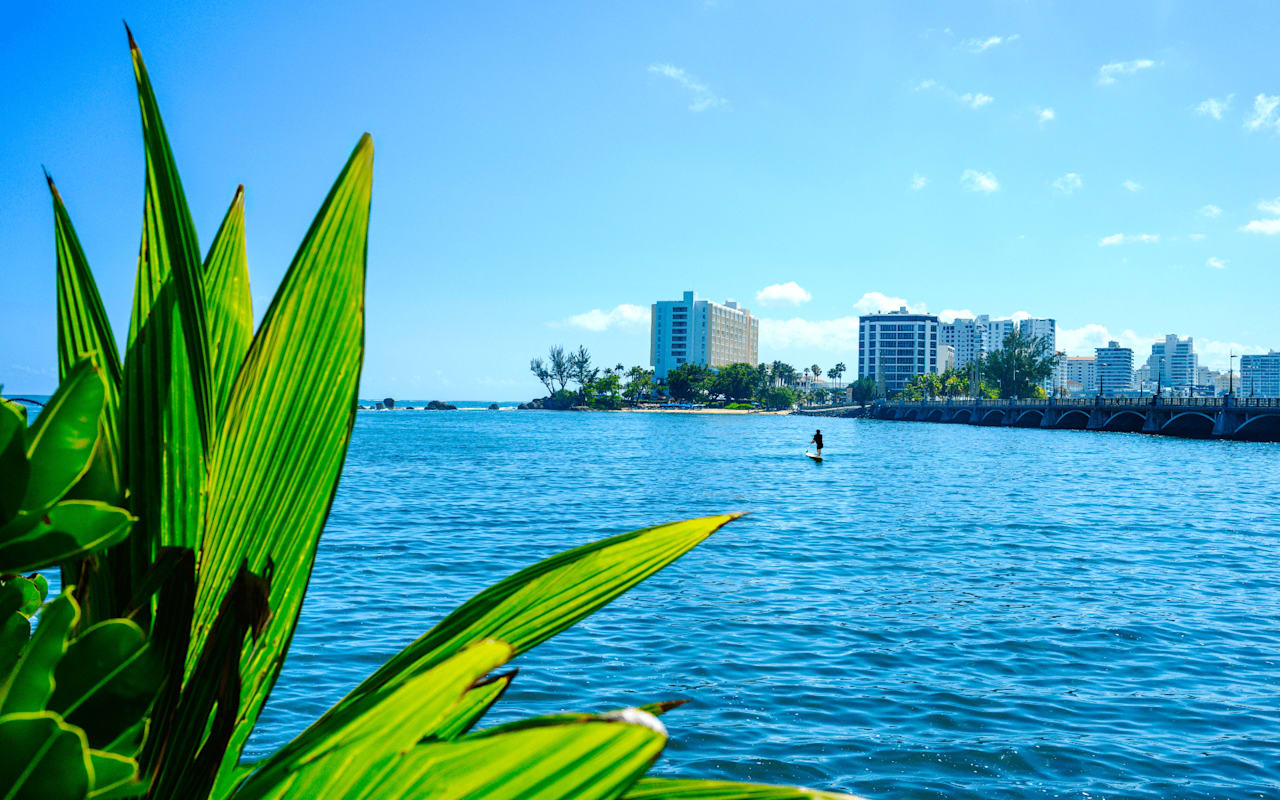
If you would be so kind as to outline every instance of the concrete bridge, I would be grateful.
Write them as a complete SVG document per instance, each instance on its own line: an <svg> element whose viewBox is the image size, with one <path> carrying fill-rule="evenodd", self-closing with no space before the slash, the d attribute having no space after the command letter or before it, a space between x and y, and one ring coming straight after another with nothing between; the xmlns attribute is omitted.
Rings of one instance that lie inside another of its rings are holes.
<svg viewBox="0 0 1280 800"><path fill-rule="evenodd" d="M970 424L974 425L1135 432L1193 438L1211 438L1256 441L1280 441L1280 398L1162 398L1111 398L1004 400L957 398L875 404L869 415L878 419Z"/></svg>

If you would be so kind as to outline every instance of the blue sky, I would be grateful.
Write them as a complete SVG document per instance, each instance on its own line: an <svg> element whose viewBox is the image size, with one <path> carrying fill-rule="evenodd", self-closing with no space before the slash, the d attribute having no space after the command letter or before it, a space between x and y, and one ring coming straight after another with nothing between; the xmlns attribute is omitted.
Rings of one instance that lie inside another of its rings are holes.
<svg viewBox="0 0 1280 800"><path fill-rule="evenodd" d="M367 352L362 395L429 399L521 399L538 393L527 360L552 344L586 344L601 362L648 363L648 304L691 288L714 300L737 299L762 318L761 359L852 364L858 311L899 302L936 312L1025 313L1058 319L1061 346L1076 355L1114 336L1140 350L1167 332L1194 336L1204 364L1225 368L1227 351L1280 349L1280 79L1271 68L1280 9L1266 3L979 3L656 2L646 3L220 2L25 4L0 31L0 138L0 253L4 254L0 380L9 392L50 392L56 376L53 223L39 165L47 164L69 206L121 341L126 330L141 220L143 166L134 89L121 18L128 18L147 60L198 228L206 245L238 183L245 183L252 291L260 315L342 161L363 130L372 132L377 149L369 264Z"/></svg>

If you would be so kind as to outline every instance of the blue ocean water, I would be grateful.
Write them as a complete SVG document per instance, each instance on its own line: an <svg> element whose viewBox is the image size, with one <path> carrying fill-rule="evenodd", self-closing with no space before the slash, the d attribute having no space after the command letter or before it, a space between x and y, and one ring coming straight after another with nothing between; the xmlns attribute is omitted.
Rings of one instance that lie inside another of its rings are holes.
<svg viewBox="0 0 1280 800"><path fill-rule="evenodd" d="M522 670L488 722L564 710L602 710L666 699L691 700L665 717L672 739L655 773L793 783L884 798L1270 798L1280 796L1280 579L1280 446L1111 434L771 416L502 412L361 412L290 657L246 755L260 755L287 741L386 659L478 590L531 562L593 539L660 522L728 511L752 512L607 608L516 661ZM817 465L801 455L816 424L824 430L827 460Z"/></svg>

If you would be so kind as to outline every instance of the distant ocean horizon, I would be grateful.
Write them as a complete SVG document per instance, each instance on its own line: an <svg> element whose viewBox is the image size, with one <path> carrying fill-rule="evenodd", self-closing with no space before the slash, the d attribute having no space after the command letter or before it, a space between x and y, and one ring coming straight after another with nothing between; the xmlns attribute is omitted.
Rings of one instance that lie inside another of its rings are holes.
<svg viewBox="0 0 1280 800"><path fill-rule="evenodd" d="M487 409L492 403L496 403L501 407L514 407L528 400L453 400L445 399L439 401L457 406L458 410L475 409ZM407 399L393 398L397 408L412 406L416 409L425 406L434 399ZM378 402L382 402L384 398L360 398L357 402L361 405L374 405Z"/></svg>

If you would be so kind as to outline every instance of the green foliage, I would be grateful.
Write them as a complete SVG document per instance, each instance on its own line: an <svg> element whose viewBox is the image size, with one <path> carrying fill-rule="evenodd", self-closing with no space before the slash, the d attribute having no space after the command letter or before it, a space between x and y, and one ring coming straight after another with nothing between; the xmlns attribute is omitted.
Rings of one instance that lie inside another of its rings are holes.
<svg viewBox="0 0 1280 800"><path fill-rule="evenodd" d="M854 403L865 403L869 402L876 397L876 381L872 378L868 377L864 377L857 380L851 384Z"/></svg>
<svg viewBox="0 0 1280 800"><path fill-rule="evenodd" d="M736 401L750 399L755 396L760 387L759 375L756 368L749 364L743 363L734 363L719 368L717 372L709 379L709 390L711 394L718 395L730 401Z"/></svg>
<svg viewBox="0 0 1280 800"><path fill-rule="evenodd" d="M665 746L664 704L603 714L559 715L468 733L515 677L491 671L591 614L697 545L735 516L708 517L635 531L579 547L529 567L479 593L383 666L278 753L249 766L238 759L285 660L349 442L363 357L364 282L372 176L372 141L362 136L316 216L257 331L253 333L244 248L243 193L237 192L204 260L145 67L130 35L146 159L143 237L126 356L122 366L93 279L62 200L51 180L58 259L59 390L31 429L16 407L0 405L0 573L59 565L66 588L42 609L34 635L29 621L49 589L41 575L0 577L0 784L8 797L289 798L620 798L629 788L650 797L775 797L723 783L637 782ZM556 401L619 404L621 365L599 373L586 350L555 349L530 365ZM733 381L759 387L765 371L742 364ZM709 373L690 368L687 391L705 392ZM627 388L646 386L650 376L633 369Z"/></svg>
<svg viewBox="0 0 1280 800"><path fill-rule="evenodd" d="M68 499L94 463L94 456L103 440L100 419L106 407L106 390L101 369L88 356L76 364L30 428L13 404L0 402L0 462L5 470L0 495L0 573L17 573L77 559L123 540L135 520L125 510L100 501Z"/></svg>
<svg viewBox="0 0 1280 800"><path fill-rule="evenodd" d="M765 408L771 410L783 410L791 408L796 402L797 398L793 391L785 387L773 387L763 392L760 399Z"/></svg>
<svg viewBox="0 0 1280 800"><path fill-rule="evenodd" d="M1015 328L1006 337L1001 348L985 355L981 360L980 371L984 383L990 383L998 392L1000 398L1018 398L1043 397L1043 391L1038 395L1034 392L1051 376L1061 356L1054 353L1047 338L1025 336Z"/></svg>
<svg viewBox="0 0 1280 800"><path fill-rule="evenodd" d="M685 402L698 402L706 399L707 392L707 382L712 373L705 367L691 363L685 363L670 371L666 378L668 393L673 399Z"/></svg>

